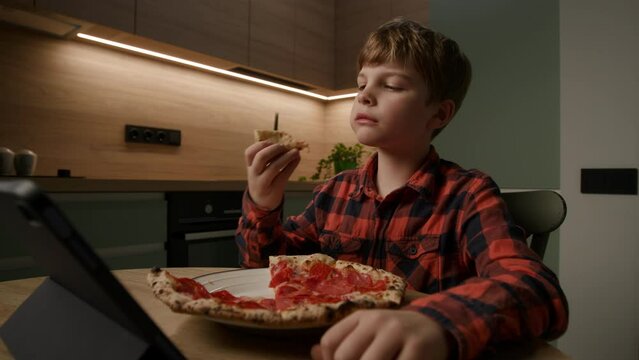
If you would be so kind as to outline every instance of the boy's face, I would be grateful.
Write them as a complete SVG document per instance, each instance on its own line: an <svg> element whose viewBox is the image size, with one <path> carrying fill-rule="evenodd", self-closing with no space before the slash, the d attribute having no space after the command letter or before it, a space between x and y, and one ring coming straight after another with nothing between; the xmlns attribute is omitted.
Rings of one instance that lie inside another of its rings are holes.
<svg viewBox="0 0 639 360"><path fill-rule="evenodd" d="M376 65L369 64L362 67L358 75L357 82L359 91L353 105L350 120L351 125L360 143L394 153L409 153L429 145L433 131L441 125L437 118L438 106L427 102L429 95L427 87L422 77L412 66L408 67L393 63Z"/></svg>

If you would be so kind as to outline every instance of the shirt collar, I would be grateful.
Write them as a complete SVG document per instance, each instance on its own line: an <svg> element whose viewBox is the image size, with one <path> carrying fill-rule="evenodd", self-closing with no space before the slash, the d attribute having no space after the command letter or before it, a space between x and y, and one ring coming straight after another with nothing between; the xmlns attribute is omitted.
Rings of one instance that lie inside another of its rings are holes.
<svg viewBox="0 0 639 360"><path fill-rule="evenodd" d="M436 173L441 159L432 144L426 158L415 173L410 177L405 186L417 192L421 197L428 198L435 193L436 187ZM364 195L375 199L378 195L375 182L375 175L377 171L378 159L378 154L374 153L358 171L358 175L357 188L349 194L353 198L360 198Z"/></svg>

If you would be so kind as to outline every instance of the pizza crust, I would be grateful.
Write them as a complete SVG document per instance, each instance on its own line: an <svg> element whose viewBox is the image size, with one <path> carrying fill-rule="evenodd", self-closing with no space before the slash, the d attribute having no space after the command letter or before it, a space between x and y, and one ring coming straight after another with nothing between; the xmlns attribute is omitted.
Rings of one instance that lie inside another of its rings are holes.
<svg viewBox="0 0 639 360"><path fill-rule="evenodd" d="M298 148L296 149L301 150L305 148L309 148L309 144L304 141L296 140L289 134L283 131L263 130L255 130L254 133L255 141L262 141L266 140L276 144L280 144L289 149Z"/></svg>
<svg viewBox="0 0 639 360"><path fill-rule="evenodd" d="M147 281L151 287L155 296L167 305L173 310L179 312L183 309L184 304L191 302L192 298L175 290L174 287L175 285L173 280L167 276L167 272L159 268L153 268L147 276Z"/></svg>

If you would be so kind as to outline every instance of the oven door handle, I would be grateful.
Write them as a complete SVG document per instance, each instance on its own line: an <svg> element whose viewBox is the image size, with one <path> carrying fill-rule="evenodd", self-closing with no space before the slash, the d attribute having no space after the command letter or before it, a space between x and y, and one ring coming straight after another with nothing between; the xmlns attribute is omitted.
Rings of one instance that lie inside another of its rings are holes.
<svg viewBox="0 0 639 360"><path fill-rule="evenodd" d="M232 220L235 220L239 217L218 218L220 217L198 217L194 218L182 218L178 219L178 224L198 224L207 223L224 222Z"/></svg>
<svg viewBox="0 0 639 360"><path fill-rule="evenodd" d="M236 230L234 228L229 230L210 231L206 232L187 233L183 236L187 242L191 241L212 240L223 238L227 238L231 237L234 238Z"/></svg>

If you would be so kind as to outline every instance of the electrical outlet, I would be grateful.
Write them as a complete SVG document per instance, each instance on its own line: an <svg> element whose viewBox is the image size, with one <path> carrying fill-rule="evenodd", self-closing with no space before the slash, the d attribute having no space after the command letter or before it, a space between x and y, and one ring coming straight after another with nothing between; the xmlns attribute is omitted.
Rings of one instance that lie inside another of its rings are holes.
<svg viewBox="0 0 639 360"><path fill-rule="evenodd" d="M125 142L163 144L177 146L181 145L181 130L157 128L135 125L125 125Z"/></svg>

